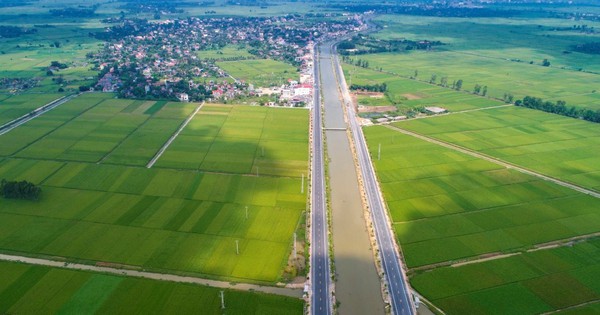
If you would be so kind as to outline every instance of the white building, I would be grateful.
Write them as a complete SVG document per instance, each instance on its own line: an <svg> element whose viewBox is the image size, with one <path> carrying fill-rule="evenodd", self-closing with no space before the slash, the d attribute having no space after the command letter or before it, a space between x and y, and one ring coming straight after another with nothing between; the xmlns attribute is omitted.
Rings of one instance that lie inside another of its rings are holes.
<svg viewBox="0 0 600 315"><path fill-rule="evenodd" d="M189 102L189 95L186 93L181 93L177 95L178 100L182 102Z"/></svg>
<svg viewBox="0 0 600 315"><path fill-rule="evenodd" d="M299 96L310 95L312 88L309 84L299 84L301 85L297 85L294 89L294 94L295 96Z"/></svg>

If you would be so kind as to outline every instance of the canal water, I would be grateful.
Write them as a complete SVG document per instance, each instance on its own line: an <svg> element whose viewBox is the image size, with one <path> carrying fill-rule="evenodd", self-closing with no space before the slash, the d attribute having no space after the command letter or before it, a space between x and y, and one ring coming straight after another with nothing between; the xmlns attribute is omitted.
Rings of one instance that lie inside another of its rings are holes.
<svg viewBox="0 0 600 315"><path fill-rule="evenodd" d="M331 196L333 243L336 280L335 285L336 299L340 304L338 310L340 315L367 314L384 314L384 304L381 292L381 284L376 268L369 238L360 195L356 170L346 131L334 130L325 130L325 138L329 162L329 172ZM346 124L328 49L324 45L321 51L320 65L321 81L321 86L325 108L324 114L325 128L345 128Z"/></svg>

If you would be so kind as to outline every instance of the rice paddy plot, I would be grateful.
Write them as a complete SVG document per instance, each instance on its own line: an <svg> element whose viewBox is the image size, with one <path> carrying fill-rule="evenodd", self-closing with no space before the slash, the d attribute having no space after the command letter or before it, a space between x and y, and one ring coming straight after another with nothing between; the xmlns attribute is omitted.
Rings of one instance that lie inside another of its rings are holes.
<svg viewBox="0 0 600 315"><path fill-rule="evenodd" d="M464 259L481 255L527 249L534 245L594 233L600 230L600 217L595 209L600 208L600 200L548 182L433 144L405 135L381 126L365 127L365 132L384 195L390 212L397 238L401 245L407 265L411 268ZM377 159L379 142L382 148L381 159Z"/></svg>
<svg viewBox="0 0 600 315"><path fill-rule="evenodd" d="M241 106L219 105L205 105L156 163L156 167L194 169L206 171L247 174L299 177L307 172L308 138L308 111L301 109L287 109Z"/></svg>
<svg viewBox="0 0 600 315"><path fill-rule="evenodd" d="M482 313L489 314L515 314L538 313L560 310L600 299L600 242L595 239L570 246L535 251L504 258L467 265L437 268L431 271L411 276L410 281L413 287L448 314ZM580 311L587 310L597 310L597 303L582 307ZM572 314L579 314L574 309Z"/></svg>
<svg viewBox="0 0 600 315"><path fill-rule="evenodd" d="M477 151L532 170L600 192L600 165L597 158L600 154L600 128L597 124L523 108L515 107L507 107L438 117L431 119L409 121L396 123L396 126Z"/></svg>
<svg viewBox="0 0 600 315"><path fill-rule="evenodd" d="M418 80L429 81L434 73L438 82L445 76L450 84L455 81L463 80L463 90L472 91L475 85L487 86L488 96L502 98L505 93L512 94L517 98L529 95L551 100L566 100L568 104L595 109L600 108L600 100L596 91L599 80L597 75L600 63L598 55L581 53L572 50L574 46L593 41L593 38L573 28L573 24L563 19L543 18L527 12L518 17L502 18L474 18L467 21L461 18L445 17L426 17L391 15L377 17L378 22L385 26L382 31L375 33L373 37L385 39L406 39L416 41L441 41L444 45L433 46L430 50L413 50L394 53L388 53L361 55L360 59L368 61L371 68L379 68L406 76L412 76L418 70ZM549 60L549 66L543 66L543 60Z"/></svg>
<svg viewBox="0 0 600 315"><path fill-rule="evenodd" d="M85 94L74 99L20 126L1 136L0 137L2 144L0 147L0 155L7 156L14 154L22 149L52 133L55 130L66 124L76 117L80 115L96 105L106 99L110 95L94 94Z"/></svg>
<svg viewBox="0 0 600 315"><path fill-rule="evenodd" d="M0 262L0 268L4 271L0 277L0 312L22 314L56 313L63 314L129 314L136 313L151 314L184 313L222 314L220 291L224 291L225 305L227 314L303 314L303 300L261 293L219 289L197 285L160 281L46 267L6 262Z"/></svg>
<svg viewBox="0 0 600 315"><path fill-rule="evenodd" d="M243 60L231 62L219 62L216 64L237 80L242 80L257 87L279 86L286 83L288 79L296 80L298 76L294 67L283 62L270 59L258 59L254 60Z"/></svg>
<svg viewBox="0 0 600 315"><path fill-rule="evenodd" d="M4 124L29 113L34 110L64 96L63 94L22 94L18 95L0 95L0 125Z"/></svg>
<svg viewBox="0 0 600 315"><path fill-rule="evenodd" d="M23 158L38 159L47 159L65 161L102 162L117 164L138 165L145 165L192 111L196 104L166 103L160 103L161 107L150 115L146 113L149 109L139 114L138 108L144 106L144 102L128 100L109 99L105 96L99 98L100 102L91 107L68 118L61 124L53 124L54 129L44 128L45 134L32 143L21 143L22 147L15 156ZM47 113L35 120L33 127L43 124L54 117ZM90 98L85 95L77 98L61 106L68 107L71 103L76 104L84 103ZM3 137L8 141L18 143L19 131L14 134L10 133ZM17 129L30 127L29 123Z"/></svg>
<svg viewBox="0 0 600 315"><path fill-rule="evenodd" d="M198 57L202 59L208 59L223 60L239 58L247 58L251 59L256 58L248 52L247 48L243 45L227 45L219 49L211 50L202 50L197 53Z"/></svg>
<svg viewBox="0 0 600 315"><path fill-rule="evenodd" d="M397 105L399 109L405 108L406 109L423 106L437 106L445 108L451 111L460 111L502 105L504 104L496 100L485 98L467 93L460 93L456 91L430 84L371 69L366 69L345 64L343 66L348 84L369 85L381 84L385 83L388 87L384 97L390 102Z"/></svg>
<svg viewBox="0 0 600 315"><path fill-rule="evenodd" d="M232 175L85 163L63 163L14 159L6 159L0 162L0 178L23 178L31 174L39 175L35 180L42 183L42 198L35 202L4 200L0 206L0 249L32 255L44 255L61 256L70 259L133 265L151 269L193 273L205 277L267 283L275 283L279 278L289 254L292 235L305 208L306 195L300 191L300 180L296 178L285 178ZM239 254L236 253L236 241L239 242Z"/></svg>

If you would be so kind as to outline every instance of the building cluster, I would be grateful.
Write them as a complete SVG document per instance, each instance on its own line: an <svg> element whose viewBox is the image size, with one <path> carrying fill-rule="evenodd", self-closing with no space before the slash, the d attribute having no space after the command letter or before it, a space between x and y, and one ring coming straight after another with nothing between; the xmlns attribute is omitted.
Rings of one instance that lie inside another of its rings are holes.
<svg viewBox="0 0 600 315"><path fill-rule="evenodd" d="M266 104L270 106L278 106L301 107L312 104L314 77L314 44L310 43L307 47L305 54L296 59L300 64L298 68L299 70L299 79L295 80L289 79L286 84L280 86L270 87L263 87L255 90L251 85L249 89L250 94L255 94L260 96L265 95L273 96L273 99Z"/></svg>
<svg viewBox="0 0 600 315"><path fill-rule="evenodd" d="M93 35L108 42L99 52L87 55L100 70L99 80L94 89L110 92L118 92L122 97L139 98L168 98L195 101L203 100L207 98L228 98L250 94L249 83L236 81L232 83L226 79L229 75L215 64L219 59L202 58L200 51L204 50L219 49L230 44L245 45L254 58L268 58L289 63L297 67L300 72L300 79L280 88L281 99L298 102L298 97L310 94L306 87L310 83L309 74L312 63L311 51L315 41L325 36L342 36L348 33L366 27L358 15L335 19L318 18L301 15L289 15L280 17L256 18L235 17L219 18L190 18L179 20L167 20L154 23L137 19L124 19L119 23Z"/></svg>

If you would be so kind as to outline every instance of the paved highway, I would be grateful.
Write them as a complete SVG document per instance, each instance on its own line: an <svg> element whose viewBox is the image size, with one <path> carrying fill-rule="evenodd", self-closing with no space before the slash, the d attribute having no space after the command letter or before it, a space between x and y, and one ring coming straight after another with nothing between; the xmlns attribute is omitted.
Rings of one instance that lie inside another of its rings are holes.
<svg viewBox="0 0 600 315"><path fill-rule="evenodd" d="M310 282L311 286L310 299L310 313L314 315L321 314L332 314L331 291L331 282L329 252L327 212L325 195L323 137L321 114L321 101L320 96L317 49L315 49L314 68L314 76L315 80L314 91L314 103L311 111L312 127L312 141L311 208L311 234L310 267Z"/></svg>
<svg viewBox="0 0 600 315"><path fill-rule="evenodd" d="M417 314L406 278L400 261L400 257L382 199L377 181L362 130L358 122L354 108L351 101L341 67L333 46L330 42L322 47L322 58L330 58L334 64L338 82L346 108L348 122L351 129L364 187L375 231L376 239L379 249L382 267L384 271L385 282L389 293L392 312L397 315L404 314Z"/></svg>

